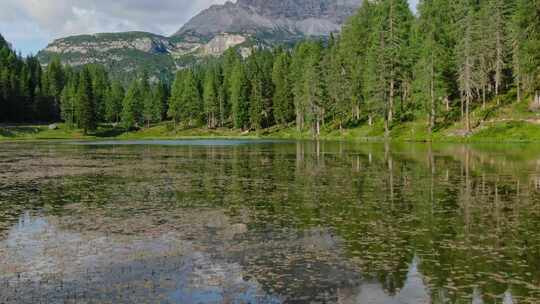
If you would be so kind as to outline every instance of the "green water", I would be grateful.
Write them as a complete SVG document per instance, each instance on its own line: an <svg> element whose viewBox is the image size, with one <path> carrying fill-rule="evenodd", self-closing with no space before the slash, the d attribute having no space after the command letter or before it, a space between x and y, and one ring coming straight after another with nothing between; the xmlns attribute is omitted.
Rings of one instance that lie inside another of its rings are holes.
<svg viewBox="0 0 540 304"><path fill-rule="evenodd" d="M398 145L315 142L245 141L197 141L86 142L80 143L3 143L0 147L0 303L402 303L540 303L540 146L495 145L489 146L406 144Z"/></svg>

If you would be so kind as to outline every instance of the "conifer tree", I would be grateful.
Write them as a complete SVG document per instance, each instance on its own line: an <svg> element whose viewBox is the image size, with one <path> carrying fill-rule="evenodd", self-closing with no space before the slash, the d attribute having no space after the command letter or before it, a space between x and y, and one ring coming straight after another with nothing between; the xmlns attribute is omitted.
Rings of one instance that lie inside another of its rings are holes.
<svg viewBox="0 0 540 304"><path fill-rule="evenodd" d="M106 103L106 95L109 88L109 81L107 73L104 67L100 65L93 64L88 66L92 80L92 88L94 96L94 102L96 109L96 113L98 121L105 121Z"/></svg>
<svg viewBox="0 0 540 304"><path fill-rule="evenodd" d="M140 91L139 82L138 80L133 80L130 85L124 97L121 115L121 121L124 128L129 129L133 128L139 125L140 121L140 106L142 99L143 95Z"/></svg>
<svg viewBox="0 0 540 304"><path fill-rule="evenodd" d="M395 110L396 98L400 96L399 90L401 90L402 103L405 96L404 92L407 88L407 81L408 68L410 68L407 56L409 51L410 36L413 17L406 0L382 0L378 8L378 13L376 19L378 23L376 32L378 36L378 52L380 52L379 67L383 69L384 76L381 80L386 81L386 102L385 129L388 136L395 114Z"/></svg>
<svg viewBox="0 0 540 304"><path fill-rule="evenodd" d="M203 97L205 112L206 119L208 128L215 128L218 126L219 112L220 112L219 99L217 87L216 71L212 67L206 70L203 89Z"/></svg>
<svg viewBox="0 0 540 304"><path fill-rule="evenodd" d="M516 80L516 85L518 92L518 100L528 95L532 95L534 100L540 104L540 26L538 21L540 17L540 4L538 1L516 0L516 4L512 22L512 34L514 65L514 73Z"/></svg>
<svg viewBox="0 0 540 304"><path fill-rule="evenodd" d="M249 111L248 96L249 90L248 81L246 75L245 69L241 61L237 60L232 71L230 82L229 93L230 99L232 106L232 112L233 124L235 128L242 129L246 129L248 125L249 119Z"/></svg>
<svg viewBox="0 0 540 304"><path fill-rule="evenodd" d="M314 45L312 42L305 42L298 44L294 51L291 63L291 71L290 73L292 81L291 85L294 99L294 104L296 123L297 130L304 130L306 123L305 119L308 109L308 105L304 103L306 100L305 69Z"/></svg>
<svg viewBox="0 0 540 304"><path fill-rule="evenodd" d="M106 95L105 104L105 118L108 122L112 122L117 123L120 121L120 116L122 112L122 105L125 95L125 91L122 85L119 81L113 81L112 85L108 90Z"/></svg>
<svg viewBox="0 0 540 304"><path fill-rule="evenodd" d="M449 12L448 1L444 0L422 0L418 7L420 14L417 27L417 40L415 46L418 51L418 60L415 67L415 78L413 88L413 94L416 102L420 104L424 108L428 118L428 131L431 133L435 127L437 112L437 103L448 98L450 87L449 80L444 76L450 74L448 67L448 62L451 61L451 55L448 50L452 48L448 25L451 19L447 12Z"/></svg>
<svg viewBox="0 0 540 304"><path fill-rule="evenodd" d="M161 81L154 86L152 90L153 100L153 115L156 121L162 121L166 116L167 111L168 91L166 84Z"/></svg>
<svg viewBox="0 0 540 304"><path fill-rule="evenodd" d="M78 111L77 110L77 84L78 80L74 77L69 80L67 84L64 88L61 95L61 103L60 101L61 109L61 116L63 120L69 128L74 127L77 123L78 119L77 118Z"/></svg>
<svg viewBox="0 0 540 304"><path fill-rule="evenodd" d="M184 71L179 71L176 75L172 88L171 95L169 99L168 117L172 118L175 124L178 124L181 120L182 102L182 98L184 90L184 82L183 77Z"/></svg>
<svg viewBox="0 0 540 304"><path fill-rule="evenodd" d="M56 115L60 108L60 99L63 89L65 85L65 77L62 65L58 57L54 57L51 62L47 67L44 77L46 81L45 81L42 93L50 97L50 105L42 105L37 112L42 114L42 119L49 120L45 117L48 117L53 120L57 119Z"/></svg>
<svg viewBox="0 0 540 304"><path fill-rule="evenodd" d="M251 129L258 130L262 128L263 116L264 116L263 95L263 85L261 77L259 73L255 73L252 78L250 87L251 93L250 91L249 108L249 117Z"/></svg>
<svg viewBox="0 0 540 304"><path fill-rule="evenodd" d="M474 42L475 34L474 21L475 11L474 6L467 1L463 1L464 5L464 15L460 21L459 28L460 30L461 38L457 46L457 52L456 50L459 81L459 86L461 95L464 102L462 105L462 111L464 116L466 131L471 132L470 111L471 103L474 97L474 92L477 87L475 80L475 72L477 69L477 60L475 57Z"/></svg>
<svg viewBox="0 0 540 304"><path fill-rule="evenodd" d="M92 89L92 82L90 72L88 67L84 67L81 72L79 82L77 95L78 105L78 121L79 127L84 130L84 134L88 134L89 131L94 131L97 127L96 108L94 103L94 99Z"/></svg>
<svg viewBox="0 0 540 304"><path fill-rule="evenodd" d="M280 51L277 55L277 57L274 63L272 74L272 79L275 90L273 97L273 108L275 119L278 124L285 125L291 121L292 121L294 114L294 108L292 91L290 77L290 57L288 53L284 51Z"/></svg>
<svg viewBox="0 0 540 304"><path fill-rule="evenodd" d="M181 115L182 119L188 123L188 126L192 126L200 121L203 107L202 106L202 102L200 94L193 70L188 70L185 74L183 87L183 92L181 100Z"/></svg>
<svg viewBox="0 0 540 304"><path fill-rule="evenodd" d="M312 132L316 136L320 136L321 126L324 122L324 109L323 105L324 99L324 90L322 78L322 73L320 64L321 58L320 50L317 45L313 45L308 58L307 57L305 68L305 75L303 78L303 88L302 103L306 108L305 117L304 121L310 123Z"/></svg>

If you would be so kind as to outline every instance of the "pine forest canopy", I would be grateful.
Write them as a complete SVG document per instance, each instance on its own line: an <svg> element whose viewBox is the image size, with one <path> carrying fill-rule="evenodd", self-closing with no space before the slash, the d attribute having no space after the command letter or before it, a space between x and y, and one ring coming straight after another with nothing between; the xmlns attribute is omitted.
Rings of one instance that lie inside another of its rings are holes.
<svg viewBox="0 0 540 304"><path fill-rule="evenodd" d="M22 58L14 53L4 40L0 38L0 122L62 121L91 132L100 122L117 122L126 128L143 127L167 119L173 120L176 125L238 128L256 130L281 125L293 125L302 130L310 130L317 136L322 128L341 128L382 122L387 133L399 123L420 119L425 120L428 131L436 130L443 121L463 121L467 132L471 130L470 112L489 100L511 95L516 102L540 102L540 2L527 0L423 0L419 3L417 16L413 15L406 0L363 1L357 13L346 22L340 35L326 41L308 40L299 43L292 49L282 47L253 49L251 56L244 58L236 49L229 49L218 59L196 64L178 72L172 84L152 80L144 73L126 87L111 79L105 69L95 64L76 70L61 65L58 58L43 68L34 57Z"/></svg>

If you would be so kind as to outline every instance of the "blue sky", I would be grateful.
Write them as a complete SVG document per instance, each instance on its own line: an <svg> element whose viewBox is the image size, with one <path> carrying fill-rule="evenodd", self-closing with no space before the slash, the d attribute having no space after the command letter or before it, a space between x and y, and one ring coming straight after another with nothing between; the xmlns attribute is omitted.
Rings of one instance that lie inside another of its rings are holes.
<svg viewBox="0 0 540 304"><path fill-rule="evenodd" d="M151 32L164 35L169 35L173 33L198 12L213 4L220 4L226 0L0 0L0 33L18 50L24 55L35 53L46 46L50 42L55 39L71 35L104 32L113 32L137 30ZM410 0L411 6L415 7L419 0Z"/></svg>

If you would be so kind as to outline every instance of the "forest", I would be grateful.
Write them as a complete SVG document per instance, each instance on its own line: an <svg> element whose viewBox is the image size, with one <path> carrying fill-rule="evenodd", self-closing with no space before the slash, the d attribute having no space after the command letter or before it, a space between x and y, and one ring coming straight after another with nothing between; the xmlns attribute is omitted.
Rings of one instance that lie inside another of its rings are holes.
<svg viewBox="0 0 540 304"><path fill-rule="evenodd" d="M127 85L110 78L105 69L98 65L88 65L81 68L63 66L58 58L44 68L34 57L23 58L15 53L4 39L0 37L0 123L62 122L90 133L101 123L112 123L127 129L145 128L165 120L172 120L177 127L231 128L245 130L258 130L278 126L308 130L317 137L323 128L340 129L364 125L383 124L386 135L395 126L408 121L422 120L430 133L449 121L462 121L466 132L472 129L470 115L473 109L485 106L486 102L527 102L533 110L540 106L540 0L421 0L415 15L410 9L407 0L378 0L364 2L356 14L347 21L340 34L321 41L308 39L299 43L295 47L253 48L250 56L243 58L236 49L229 49L220 59L209 59L177 72L173 83L166 83L141 71L137 79Z"/></svg>

